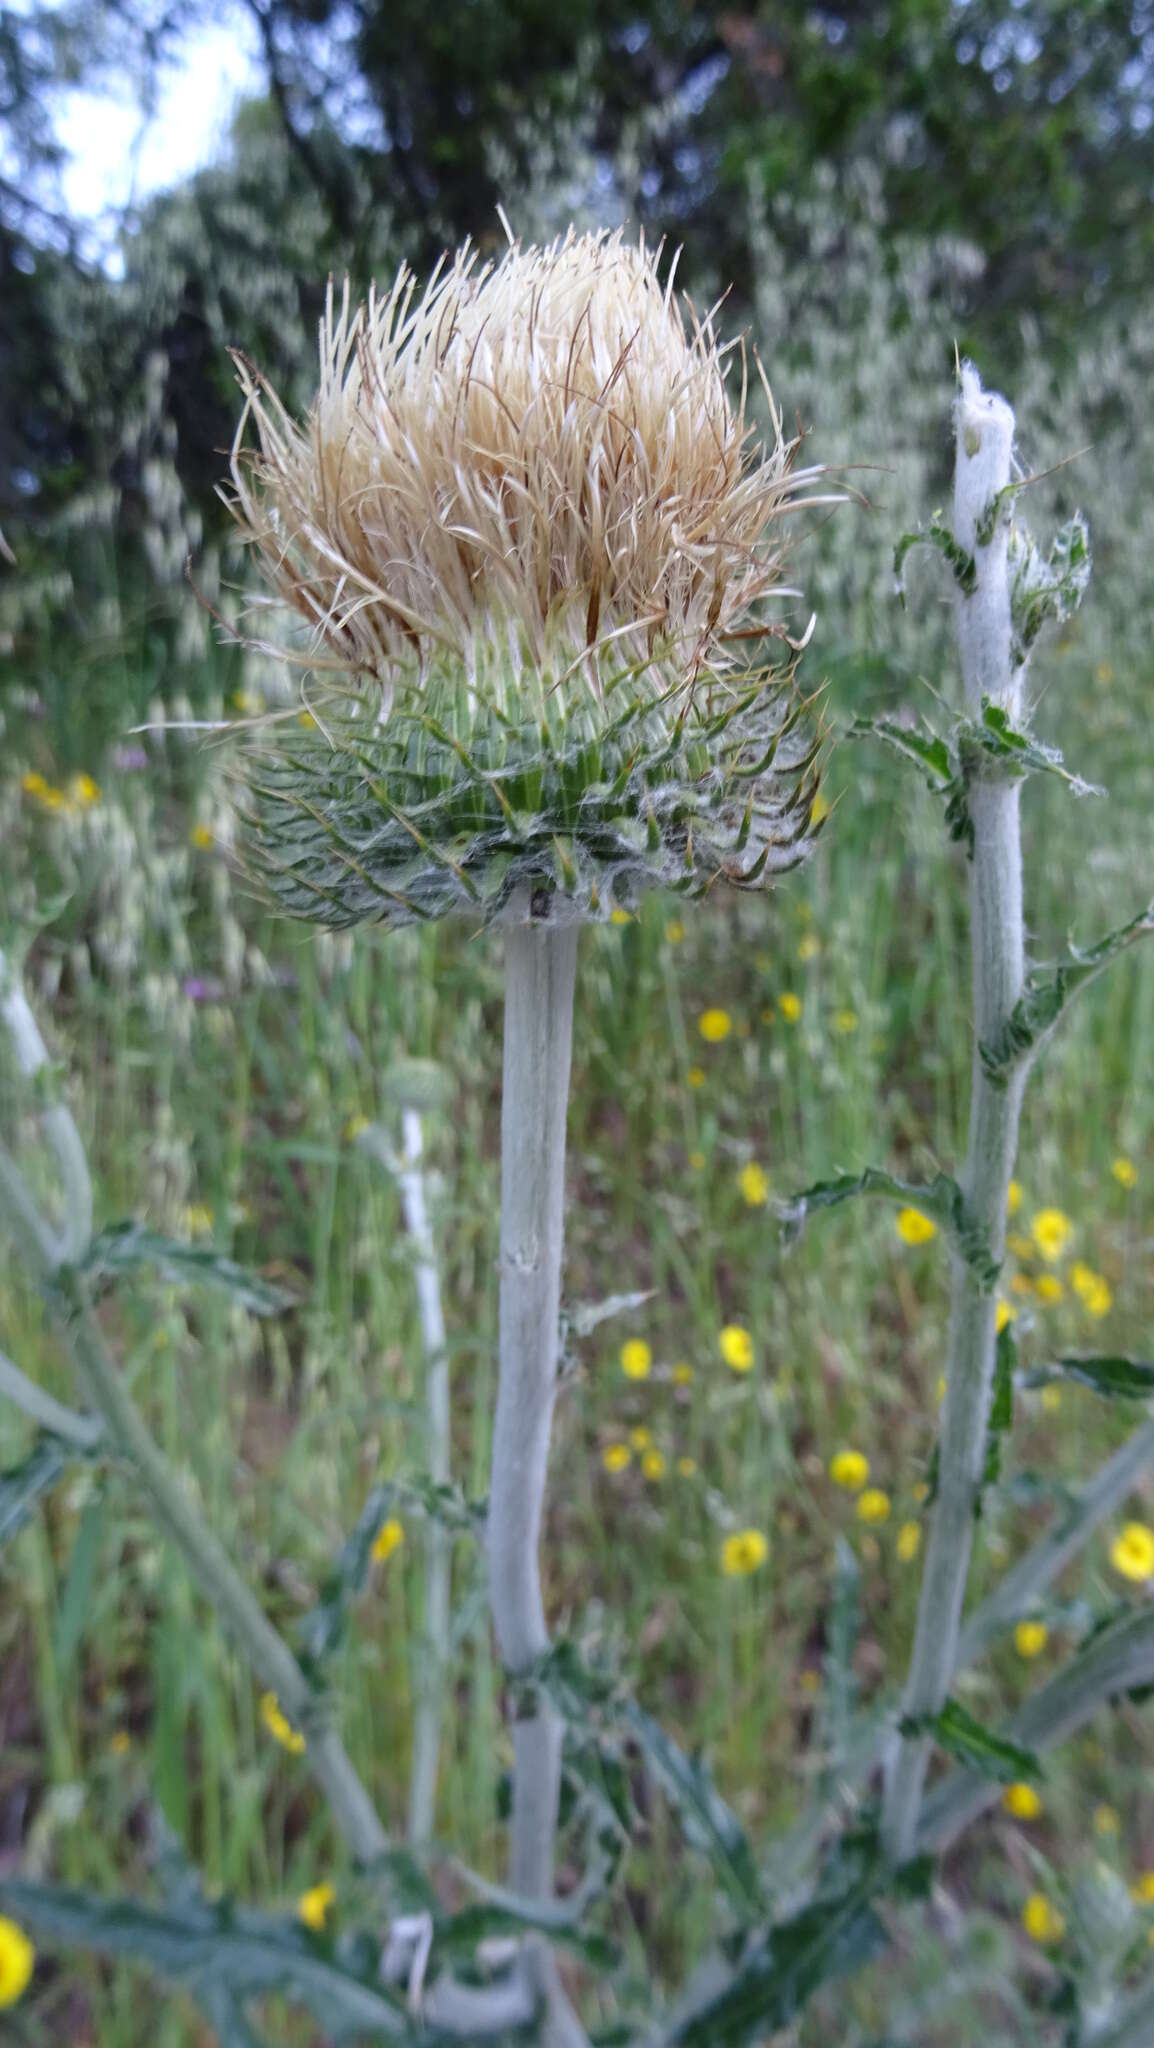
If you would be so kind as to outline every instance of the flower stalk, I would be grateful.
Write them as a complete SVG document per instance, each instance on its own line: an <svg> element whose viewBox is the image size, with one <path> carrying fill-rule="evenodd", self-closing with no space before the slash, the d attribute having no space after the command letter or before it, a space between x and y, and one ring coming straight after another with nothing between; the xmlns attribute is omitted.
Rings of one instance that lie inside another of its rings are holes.
<svg viewBox="0 0 1154 2048"><path fill-rule="evenodd" d="M1022 993L1025 975L1018 781L978 765L968 781L967 796L973 831L970 889L974 1029L973 1068L968 1151L960 1182L970 1223L981 1232L994 1263L1002 1259L1009 1188L1028 1062L1017 1063L999 1085L985 1073L979 1047L1000 1033ZM962 1610L973 1541L975 1510L984 1467L996 1341L996 1304L992 1284L955 1250L938 1486L904 1707L908 1719L936 1715L945 1703L957 1658ZM975 572L957 591L957 632L968 714L980 720L985 699L998 704L1017 725L1025 661L1015 660L1006 490L1011 480L1014 413L1001 397L983 392L975 371L964 366L956 416L955 538ZM899 1743L884 1795L883 1829L890 1855L901 1862L913 1853L930 1751L929 1738L920 1735Z"/></svg>
<svg viewBox="0 0 1154 2048"><path fill-rule="evenodd" d="M577 924L536 920L524 898L506 932L506 983L501 1134L502 1147L498 1390L494 1428L488 1531L491 1604L501 1657L512 1679L528 1673L549 1648L540 1580L539 1548L552 1418L557 1386L566 1122L570 1069ZM554 1841L560 1778L562 1725L551 1709L538 1698L533 1715L515 1722L510 1878L514 1890L528 1898L545 1899L552 1895Z"/></svg>

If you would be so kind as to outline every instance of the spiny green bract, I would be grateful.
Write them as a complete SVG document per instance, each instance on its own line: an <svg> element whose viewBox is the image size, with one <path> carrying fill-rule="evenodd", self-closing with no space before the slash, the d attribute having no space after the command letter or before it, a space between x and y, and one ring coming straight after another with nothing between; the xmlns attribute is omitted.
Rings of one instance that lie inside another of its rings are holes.
<svg viewBox="0 0 1154 2048"><path fill-rule="evenodd" d="M465 912L492 922L525 889L544 898L533 910L596 919L634 905L643 889L657 885L698 896L719 878L745 888L799 863L811 844L820 749L788 666L652 696L652 680L623 671L596 701L539 682L522 692L483 694L453 669L397 691L384 721L352 696L318 711L316 724L256 748L244 766L242 801L249 863L257 883L288 913L342 928L367 920L395 924Z"/></svg>

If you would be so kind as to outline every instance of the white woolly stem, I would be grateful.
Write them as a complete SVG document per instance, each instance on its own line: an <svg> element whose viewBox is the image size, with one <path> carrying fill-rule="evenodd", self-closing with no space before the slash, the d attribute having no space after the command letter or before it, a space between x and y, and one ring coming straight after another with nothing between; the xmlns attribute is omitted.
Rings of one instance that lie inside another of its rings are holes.
<svg viewBox="0 0 1154 2048"><path fill-rule="evenodd" d="M499 1368L488 1520L488 1546L492 1610L502 1661L512 1676L528 1672L548 1649L538 1556L552 1417L557 1384L566 1120L570 1065L577 926L526 922L510 923L506 938L506 997L503 1065ZM515 1722L510 1876L513 1890L530 1899L551 1897L562 1736L560 1719L540 1701L533 1716Z"/></svg>
<svg viewBox="0 0 1154 2048"><path fill-rule="evenodd" d="M1022 993L1024 974L1019 789L1014 781L982 777L980 771L970 778L967 795L974 836L970 881L974 1027L973 1073L968 1151L960 1182L971 1223L982 1231L995 1261L1003 1256L1008 1185L1013 1169L1026 1062L1015 1064L1002 1087L993 1086L980 1064L980 1043L996 1036ZM975 1506L984 1466L995 1351L995 1296L955 1251L938 1483L904 1708L906 1717L933 1715L944 1705L957 1661L961 1617L973 1538ZM1007 517L991 518L995 498L1010 483L1014 416L1003 398L983 392L975 372L966 365L956 412L955 538L975 564L975 587L957 600L957 629L968 714L980 719L983 696L994 699L1016 718L1023 670L1013 660ZM903 1741L893 1761L884 1801L883 1828L889 1854L899 1862L913 1853L930 1749L929 1739L922 1737Z"/></svg>
<svg viewBox="0 0 1154 2048"><path fill-rule="evenodd" d="M402 1116L403 1158L397 1174L406 1226L415 1250L415 1274L425 1359L426 1457L428 1476L440 1485L451 1479L451 1421L449 1366L438 1268L422 1170L423 1136L420 1113L408 1106ZM443 1524L430 1514L425 1531L424 1636L414 1731L408 1819L409 1840L419 1848L431 1839L434 1829L437 1772L450 1630L451 1570L451 1538Z"/></svg>

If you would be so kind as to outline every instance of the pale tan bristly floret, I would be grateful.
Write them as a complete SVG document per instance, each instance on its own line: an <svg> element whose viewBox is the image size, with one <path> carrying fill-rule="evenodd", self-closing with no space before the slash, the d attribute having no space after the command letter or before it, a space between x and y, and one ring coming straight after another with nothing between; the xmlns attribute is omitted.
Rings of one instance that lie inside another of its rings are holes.
<svg viewBox="0 0 1154 2048"><path fill-rule="evenodd" d="M773 442L757 445L747 424L744 354L735 405L726 387L732 347L719 344L710 320L684 316L674 297L674 263L660 281L657 253L615 234L570 232L548 249L512 247L493 265L465 247L419 293L409 270L354 313L347 285L338 303L331 290L320 334L321 387L306 424L298 425L256 370L237 359L247 402L233 451L234 513L278 594L312 623L311 666L375 679L384 692L447 661L502 693L529 668L549 681L579 677L596 695L607 669L652 670L653 692L691 686L704 667L714 675L748 663L750 609L782 583L781 516L795 508L816 473L795 471L771 400ZM251 420L260 449L241 445Z"/></svg>

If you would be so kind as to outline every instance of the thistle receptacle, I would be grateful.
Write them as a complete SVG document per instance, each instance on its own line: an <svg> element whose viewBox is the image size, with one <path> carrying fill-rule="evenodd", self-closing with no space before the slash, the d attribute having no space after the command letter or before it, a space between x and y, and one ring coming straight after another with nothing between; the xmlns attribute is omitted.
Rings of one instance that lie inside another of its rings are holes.
<svg viewBox="0 0 1154 2048"><path fill-rule="evenodd" d="M707 319L683 315L653 253L614 234L570 234L547 250L514 246L494 265L463 249L419 293L409 271L355 312L331 293L320 336L321 387L307 421L295 423L255 369L238 362L247 402L234 450L232 508L276 593L309 624L305 659L321 680L311 728L276 726L248 765L249 853L256 871L285 910L333 925L423 918L471 908L490 920L524 888L581 917L606 915L654 882L695 894L721 876L746 887L802 857L817 783L817 745L805 722L782 625L757 616L760 603L784 591L783 520L806 499L817 472L798 470L770 400L771 440L757 444L747 423L744 360L736 406L727 387L731 355Z"/></svg>

